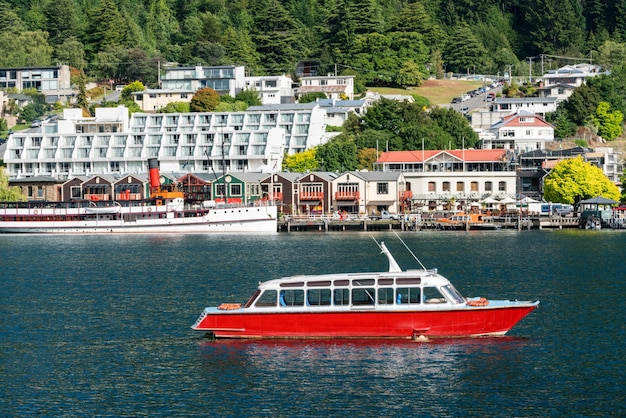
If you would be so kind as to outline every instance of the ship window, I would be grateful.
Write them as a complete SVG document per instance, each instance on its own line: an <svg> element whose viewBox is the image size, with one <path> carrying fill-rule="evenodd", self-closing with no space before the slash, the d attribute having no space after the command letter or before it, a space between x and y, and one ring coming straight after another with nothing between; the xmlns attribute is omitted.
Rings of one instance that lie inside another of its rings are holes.
<svg viewBox="0 0 626 418"><path fill-rule="evenodd" d="M280 293L279 300L280 306L287 307L300 306L304 305L304 290L281 290Z"/></svg>
<svg viewBox="0 0 626 418"><path fill-rule="evenodd" d="M341 289L334 289L334 295L333 297L334 305L349 305L349 289L345 288ZM337 281L334 282L337 283Z"/></svg>
<svg viewBox="0 0 626 418"><path fill-rule="evenodd" d="M261 291L257 289L251 297L249 298L244 307L246 308L250 307L255 300L261 292Z"/></svg>
<svg viewBox="0 0 626 418"><path fill-rule="evenodd" d="M352 290L352 305L375 305L375 292L374 288L356 288Z"/></svg>
<svg viewBox="0 0 626 418"><path fill-rule="evenodd" d="M373 279L355 279L352 281L352 285L355 286L371 286L375 284L375 280Z"/></svg>
<svg viewBox="0 0 626 418"><path fill-rule="evenodd" d="M420 284L421 282L421 278L400 278L396 279L396 284L399 285L416 284Z"/></svg>
<svg viewBox="0 0 626 418"><path fill-rule="evenodd" d="M394 300L394 289L390 287L386 288L379 288L378 291L378 303L381 304L393 304ZM383 279L379 279L379 283L380 285L380 281ZM391 280L393 279L388 279Z"/></svg>
<svg viewBox="0 0 626 418"><path fill-rule="evenodd" d="M275 307L277 303L277 291L275 290L265 290L261 295L258 300L255 304L256 307Z"/></svg>
<svg viewBox="0 0 626 418"><path fill-rule="evenodd" d="M447 299L452 301L453 303L457 303L457 304L466 302L462 296L452 285L448 284L449 285L446 285L441 288L442 292L447 298Z"/></svg>
<svg viewBox="0 0 626 418"><path fill-rule="evenodd" d="M427 303L444 303L447 301L446 300L442 295L437 288L433 287L424 287L424 302Z"/></svg>
<svg viewBox="0 0 626 418"><path fill-rule="evenodd" d="M287 283L282 283L281 282L280 287L302 287L304 286L304 282L289 282Z"/></svg>
<svg viewBox="0 0 626 418"><path fill-rule="evenodd" d="M419 286L414 288L396 288L396 303L401 304L419 304L421 300L420 295L420 290Z"/></svg>
<svg viewBox="0 0 626 418"><path fill-rule="evenodd" d="M347 280L335 280L334 282L334 286L347 286L349 285L349 281Z"/></svg>
<svg viewBox="0 0 626 418"><path fill-rule="evenodd" d="M312 287L328 287L332 284L331 283L330 281L310 281L312 282L307 282L307 286Z"/></svg>
<svg viewBox="0 0 626 418"><path fill-rule="evenodd" d="M308 289L307 292L307 304L311 306L329 306L331 303L331 293L330 289Z"/></svg>
<svg viewBox="0 0 626 418"><path fill-rule="evenodd" d="M382 279L378 279L378 285L393 285L393 279L391 278L380 278Z"/></svg>

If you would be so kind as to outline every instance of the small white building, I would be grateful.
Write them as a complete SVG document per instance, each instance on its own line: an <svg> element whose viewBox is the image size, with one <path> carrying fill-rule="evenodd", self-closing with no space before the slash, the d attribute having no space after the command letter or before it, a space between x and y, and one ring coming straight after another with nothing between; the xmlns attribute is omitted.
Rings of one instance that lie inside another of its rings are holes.
<svg viewBox="0 0 626 418"><path fill-rule="evenodd" d="M164 107L173 102L181 102L190 103L195 92L190 90L175 90L153 89L147 89L143 91L132 93L133 98L143 112L154 112Z"/></svg>
<svg viewBox="0 0 626 418"><path fill-rule="evenodd" d="M290 76L282 75L278 76L271 76L245 77L245 89L255 91L259 94L262 104L266 105L273 104L291 104L295 102L293 87L293 81Z"/></svg>
<svg viewBox="0 0 626 418"><path fill-rule="evenodd" d="M513 113L521 110L543 116L547 113L556 111L557 107L557 97L536 97L514 98L496 97L491 104L491 110L494 112L504 112Z"/></svg>
<svg viewBox="0 0 626 418"><path fill-rule="evenodd" d="M326 94L327 98L332 99L345 99L352 100L354 96L354 76L339 76L330 75L326 76L318 76L300 77L300 85L296 91L296 96L298 96L309 93L316 93L320 92Z"/></svg>

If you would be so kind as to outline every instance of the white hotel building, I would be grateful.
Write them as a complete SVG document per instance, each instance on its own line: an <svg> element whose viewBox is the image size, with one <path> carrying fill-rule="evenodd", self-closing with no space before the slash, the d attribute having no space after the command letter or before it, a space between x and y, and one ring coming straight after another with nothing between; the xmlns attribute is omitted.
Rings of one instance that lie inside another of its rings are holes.
<svg viewBox="0 0 626 418"><path fill-rule="evenodd" d="M162 172L211 172L240 171L270 172L280 169L284 152L291 154L303 151L326 141L326 111L316 103L302 104L253 106L244 112L212 113L178 113L174 114L134 113L131 117L126 107L96 109L96 116L84 118L80 109L66 109L59 120L42 124L39 128L13 133L8 140L4 160L11 179L39 176L48 176L63 179L79 175L122 173L147 173L147 159L154 157L159 159Z"/></svg>

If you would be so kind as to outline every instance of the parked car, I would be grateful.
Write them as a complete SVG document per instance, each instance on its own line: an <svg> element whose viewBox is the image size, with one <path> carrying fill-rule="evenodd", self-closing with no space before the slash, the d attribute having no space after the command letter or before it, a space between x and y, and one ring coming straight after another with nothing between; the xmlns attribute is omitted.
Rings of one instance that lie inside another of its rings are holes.
<svg viewBox="0 0 626 418"><path fill-rule="evenodd" d="M454 104L455 103L461 103L462 101L461 97L456 97L452 99L452 103Z"/></svg>
<svg viewBox="0 0 626 418"><path fill-rule="evenodd" d="M385 210L381 210L380 215L373 214L368 217L371 220L398 220L400 219L399 215L395 214L391 214L391 213Z"/></svg>
<svg viewBox="0 0 626 418"><path fill-rule="evenodd" d="M460 112L464 114L467 114L469 111L469 107L465 106L464 106L460 108Z"/></svg>

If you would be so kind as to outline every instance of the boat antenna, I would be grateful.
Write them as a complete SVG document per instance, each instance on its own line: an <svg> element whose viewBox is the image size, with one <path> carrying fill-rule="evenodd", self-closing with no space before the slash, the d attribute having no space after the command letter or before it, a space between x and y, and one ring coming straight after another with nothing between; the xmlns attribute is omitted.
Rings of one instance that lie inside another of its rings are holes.
<svg viewBox="0 0 626 418"><path fill-rule="evenodd" d="M412 251L402 239L398 234L397 232L393 231L396 236L409 252L412 256L419 264L422 268L423 270L427 270L425 266L423 265L419 259Z"/></svg>
<svg viewBox="0 0 626 418"><path fill-rule="evenodd" d="M390 252L385 245L384 242L378 243L374 237L371 238L376 242L382 253L386 255L388 259L389 263L389 272L402 272L402 270Z"/></svg>

